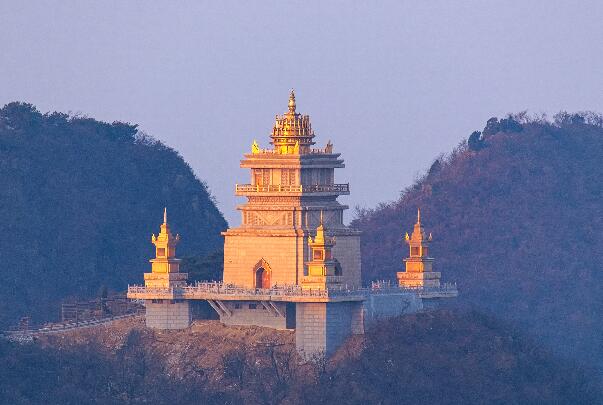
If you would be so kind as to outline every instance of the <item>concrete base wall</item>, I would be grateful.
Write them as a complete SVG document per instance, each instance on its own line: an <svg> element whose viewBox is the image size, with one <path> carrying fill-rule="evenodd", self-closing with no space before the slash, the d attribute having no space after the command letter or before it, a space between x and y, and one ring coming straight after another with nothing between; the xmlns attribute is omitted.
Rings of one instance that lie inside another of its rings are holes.
<svg viewBox="0 0 603 405"><path fill-rule="evenodd" d="M230 311L230 315L222 313L220 316L220 321L226 325L251 325L267 327L277 329L287 329L287 307L286 303L276 302L271 303L260 301L249 302L245 301L227 302L222 300L222 304ZM271 304L275 306L278 312L271 306Z"/></svg>
<svg viewBox="0 0 603 405"><path fill-rule="evenodd" d="M170 300L160 300L159 302L145 301L146 313L146 326L155 329L184 329L190 326L191 322L191 315L190 306L188 301L174 302Z"/></svg>
<svg viewBox="0 0 603 405"><path fill-rule="evenodd" d="M363 304L364 326L368 327L377 320L390 318L405 314L417 312L423 309L422 299L416 293L399 293L397 294L371 294Z"/></svg>
<svg viewBox="0 0 603 405"><path fill-rule="evenodd" d="M296 308L296 348L304 358L309 360L333 354L344 342L350 335L363 333L362 316L362 302L342 302L340 303L297 303Z"/></svg>
<svg viewBox="0 0 603 405"><path fill-rule="evenodd" d="M438 298L432 298L428 299L424 299L422 300L424 309L429 310L433 310L438 308L440 303L440 299Z"/></svg>

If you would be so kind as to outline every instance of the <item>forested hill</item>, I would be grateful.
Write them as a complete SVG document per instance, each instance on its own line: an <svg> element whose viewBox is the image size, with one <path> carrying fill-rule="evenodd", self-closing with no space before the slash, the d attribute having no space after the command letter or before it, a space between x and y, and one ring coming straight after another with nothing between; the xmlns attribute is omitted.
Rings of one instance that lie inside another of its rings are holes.
<svg viewBox="0 0 603 405"><path fill-rule="evenodd" d="M512 320L544 342L566 355L603 365L603 295L601 291L603 280L603 122L600 115L561 113L551 122L518 116L489 120L483 131L474 133L450 155L435 161L426 175L404 191L398 201L361 213L353 225L364 231L362 241L363 273L366 279L392 277L395 271L403 268L402 258L408 253L402 235L411 229L415 220L417 207L421 207L421 217L427 231L433 233L434 241L431 253L435 258L435 267L447 281L457 281L459 289L459 303L474 306Z"/></svg>
<svg viewBox="0 0 603 405"><path fill-rule="evenodd" d="M558 358L509 326L493 318L474 313L437 311L410 315L382 321L364 335L353 336L328 362L302 362L296 354L293 333L258 327L227 327L216 321L195 321L189 329L162 333L145 328L143 319L128 319L101 326L70 331L63 334L40 336L34 344L16 344L0 340L0 402L10 404L260 404L483 404L600 404L602 396L600 380L592 370Z"/></svg>
<svg viewBox="0 0 603 405"><path fill-rule="evenodd" d="M0 242L0 325L5 326L22 315L34 315L38 320L57 315L59 299L70 296L94 296L102 285L118 290L124 290L128 283L140 282L153 251L150 239L151 233L157 233L163 217L163 207L167 206L169 220L173 230L181 234L182 241L178 248L179 255L205 254L220 249L222 242L220 233L227 225L204 185L175 151L138 131L136 125L117 122L110 124L87 118L58 113L41 114L31 104L11 103L0 110Z"/></svg>

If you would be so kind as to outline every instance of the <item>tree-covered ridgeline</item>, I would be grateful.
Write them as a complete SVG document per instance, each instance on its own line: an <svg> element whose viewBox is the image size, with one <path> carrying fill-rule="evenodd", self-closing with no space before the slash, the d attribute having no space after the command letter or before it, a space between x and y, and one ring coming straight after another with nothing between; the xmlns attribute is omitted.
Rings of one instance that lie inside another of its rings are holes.
<svg viewBox="0 0 603 405"><path fill-rule="evenodd" d="M36 320L56 319L60 300L69 297L87 297L95 295L102 284L115 291L123 291L127 285L142 282L142 273L148 269L148 259L152 257L151 233L157 233L166 206L172 230L181 234L182 241L178 248L178 255L200 256L221 250L222 240L220 233L227 225L205 185L176 151L138 130L136 125L118 122L106 123L82 116L73 116L58 112L42 114L32 104L10 103L0 109L0 216L2 220L0 236L0 325L5 326L22 316L31 315Z"/></svg>
<svg viewBox="0 0 603 405"><path fill-rule="evenodd" d="M483 131L476 131L451 154L437 159L423 177L402 192L399 200L370 210L360 210L354 225L364 231L362 241L363 274L366 280L390 277L403 266L402 260L408 253L402 237L414 222L417 207L421 207L422 221L434 238L431 254L435 257L435 269L441 271L445 280L458 282L460 304L489 311L505 319L516 322L536 337L565 355L603 366L602 323L603 296L600 292L603 281L603 129L603 117L594 113L558 113L553 120L521 114L489 119Z"/></svg>

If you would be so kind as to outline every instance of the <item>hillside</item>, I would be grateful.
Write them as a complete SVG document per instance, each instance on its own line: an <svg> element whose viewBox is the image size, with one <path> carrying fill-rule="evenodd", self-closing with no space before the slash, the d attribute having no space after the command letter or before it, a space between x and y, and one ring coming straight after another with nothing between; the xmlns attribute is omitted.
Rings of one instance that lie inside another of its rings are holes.
<svg viewBox="0 0 603 405"><path fill-rule="evenodd" d="M204 255L221 249L222 240L218 232L226 228L226 222L214 204L206 186L194 174L191 169L175 151L138 131L136 125L117 122L109 124L89 118L56 113L41 114L31 104L11 103L0 109L0 213L3 222L0 237L0 327L15 322L19 316L33 315L35 321L55 318L58 313L58 301L66 297L83 297L96 295L102 284L113 290L124 290L128 283L142 282L142 275L153 252L150 235L158 232L164 206L168 206L168 216L173 229L182 234L179 255Z"/></svg>
<svg viewBox="0 0 603 405"><path fill-rule="evenodd" d="M431 252L436 259L435 266L447 281L457 281L459 288L459 304L478 308L512 321L563 355L603 365L603 321L603 295L601 289L603 278L603 122L599 114L562 114L556 116L554 122L520 116L489 120L483 132L475 132L451 154L434 162L428 173L404 191L398 201L361 212L354 225L364 231L362 242L363 272L366 279L391 278L396 270L402 268L407 249L403 242L404 232L410 230L415 220L417 207L421 208L423 223L435 238Z"/></svg>
<svg viewBox="0 0 603 405"><path fill-rule="evenodd" d="M417 314L383 322L365 335L352 338L331 361L312 364L301 364L295 354L293 333L256 327L225 327L217 321L197 321L187 330L163 332L143 328L142 319L123 321L59 335L41 337L36 343L19 347L0 341L0 360L5 366L0 369L0 400L5 403L139 403L175 404L188 403L305 404L329 404L341 401L351 404L399 404L492 403L597 403L601 397L600 383L587 371L559 360L506 325L480 314L440 311L432 313Z"/></svg>

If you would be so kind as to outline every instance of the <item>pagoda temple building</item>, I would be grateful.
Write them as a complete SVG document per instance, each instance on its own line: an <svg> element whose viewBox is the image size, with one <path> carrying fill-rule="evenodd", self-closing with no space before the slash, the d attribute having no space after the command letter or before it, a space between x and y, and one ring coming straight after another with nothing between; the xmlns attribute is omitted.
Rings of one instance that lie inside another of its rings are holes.
<svg viewBox="0 0 603 405"><path fill-rule="evenodd" d="M224 273L222 282L187 282L187 274L180 271L175 249L181 237L172 234L165 209L159 235L151 238L156 255L151 261L151 272L144 274L144 286L128 286L128 297L145 301L147 326L156 329L180 329L188 327L195 315L190 305L202 303L226 325L252 325L295 330L296 347L302 357L308 359L331 354L352 334L360 334L378 320L430 308L441 299L456 297L456 285L440 283L441 273L433 271L429 248L432 238L424 232L419 213L412 235L405 234L411 252L405 262L405 271L396 273L397 283L379 282L363 287L361 277L360 232L344 225L342 212L349 207L338 202L338 197L350 194L349 184L335 183L335 169L344 168L344 163L330 141L322 148L316 148L309 116L297 112L295 94L291 90L287 112L277 116L270 137L271 148L262 149L257 141L253 141L250 152L245 154L239 166L250 171L250 183L235 185L235 194L246 198L245 203L237 207L241 214L241 225L224 232Z"/></svg>

